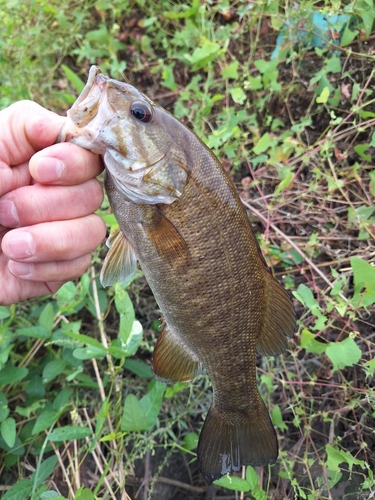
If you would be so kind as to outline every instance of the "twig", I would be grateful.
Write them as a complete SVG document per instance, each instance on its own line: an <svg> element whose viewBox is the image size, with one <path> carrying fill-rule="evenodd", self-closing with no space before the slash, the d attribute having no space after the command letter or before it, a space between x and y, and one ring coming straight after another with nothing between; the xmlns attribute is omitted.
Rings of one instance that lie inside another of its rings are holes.
<svg viewBox="0 0 375 500"><path fill-rule="evenodd" d="M326 282L331 290L334 286L329 280L323 272L318 268L290 238L282 231L276 226L272 223L268 222L265 216L264 216L256 209L244 200L242 198L242 203L255 215L262 220L277 233L295 249L303 258L316 273ZM344 295L340 293L339 295L346 303L348 300Z"/></svg>
<svg viewBox="0 0 375 500"><path fill-rule="evenodd" d="M198 493L202 493L207 491L208 487L207 486L203 487L199 487L190 485L182 482L161 476L157 477L157 482L168 484L174 486L190 491Z"/></svg>

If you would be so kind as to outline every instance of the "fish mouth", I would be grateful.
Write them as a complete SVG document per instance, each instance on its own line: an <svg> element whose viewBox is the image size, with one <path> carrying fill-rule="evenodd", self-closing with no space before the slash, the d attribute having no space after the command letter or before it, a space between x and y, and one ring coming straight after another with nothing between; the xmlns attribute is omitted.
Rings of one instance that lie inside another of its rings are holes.
<svg viewBox="0 0 375 500"><path fill-rule="evenodd" d="M60 132L57 142L71 142L83 148L88 149L97 154L104 154L106 149L97 138L102 129L118 115L109 102L106 90L109 78L102 74L98 67L92 66L90 69L88 80L83 90L71 108L67 111L67 119Z"/></svg>

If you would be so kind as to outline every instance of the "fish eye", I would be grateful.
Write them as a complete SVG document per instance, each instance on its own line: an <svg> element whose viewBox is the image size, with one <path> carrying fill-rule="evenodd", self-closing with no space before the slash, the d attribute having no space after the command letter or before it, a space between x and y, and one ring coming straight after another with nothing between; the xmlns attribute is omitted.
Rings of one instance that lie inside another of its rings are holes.
<svg viewBox="0 0 375 500"><path fill-rule="evenodd" d="M135 101L137 102L132 103L130 107L130 112L134 118L141 121L145 123L147 123L151 121L153 115L151 107L147 104L147 103L139 101Z"/></svg>

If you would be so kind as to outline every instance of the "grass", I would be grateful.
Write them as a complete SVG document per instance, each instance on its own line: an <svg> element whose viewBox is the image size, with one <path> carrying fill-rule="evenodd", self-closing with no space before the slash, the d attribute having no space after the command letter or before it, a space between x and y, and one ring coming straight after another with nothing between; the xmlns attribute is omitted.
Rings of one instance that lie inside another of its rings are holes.
<svg viewBox="0 0 375 500"><path fill-rule="evenodd" d="M212 498L255 499L365 499L375 494L374 377L374 295L375 145L374 4L372 0L323 2L302 1L297 9L287 2L175 3L166 0L155 3L140 1L48 1L2 2L0 44L0 107L28 97L63 114L73 102L92 64L96 62L107 75L126 80L154 98L194 130L214 150L235 181L270 267L294 298L300 325L287 353L277 358L259 358L259 384L279 435L280 457L276 466L244 470L241 477L225 478L208 490L197 471L195 461L196 438L210 403L209 383L204 373L192 384L163 385L153 380L149 360L158 334L160 313L141 273L132 283L103 290L98 281L103 250L94 255L91 268L77 283L68 283L54 296L0 308L0 489L5 500L57 498L189 499ZM313 17L315 13L344 15L327 28ZM109 223L114 224L105 202L101 212Z"/></svg>

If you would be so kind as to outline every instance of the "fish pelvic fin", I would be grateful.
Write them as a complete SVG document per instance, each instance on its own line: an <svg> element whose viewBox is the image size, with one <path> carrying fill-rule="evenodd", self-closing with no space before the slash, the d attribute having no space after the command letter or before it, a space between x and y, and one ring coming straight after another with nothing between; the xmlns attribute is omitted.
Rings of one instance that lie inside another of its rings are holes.
<svg viewBox="0 0 375 500"><path fill-rule="evenodd" d="M137 260L133 249L129 242L121 230L118 228L108 237L107 244L109 250L106 256L100 275L100 280L103 287L126 281L132 277L135 273Z"/></svg>
<svg viewBox="0 0 375 500"><path fill-rule="evenodd" d="M256 340L257 350L264 355L276 355L284 351L287 347L288 339L292 337L296 326L296 320L294 308L288 294L273 276L269 272L265 270L266 275L265 302L264 318L261 330Z"/></svg>
<svg viewBox="0 0 375 500"><path fill-rule="evenodd" d="M278 444L276 434L267 410L260 396L259 401L256 408L252 407L249 411L236 412L222 411L212 405L207 415L198 443L198 465L201 473L208 484L228 473L240 471L242 466L259 466L276 463L278 453Z"/></svg>
<svg viewBox="0 0 375 500"><path fill-rule="evenodd" d="M187 347L183 343L178 336L174 334L167 324L158 337L156 346L153 354L152 363L152 368L156 377L161 381L187 381L193 379L196 375L200 368L200 364L198 358L192 353L190 353Z"/></svg>

